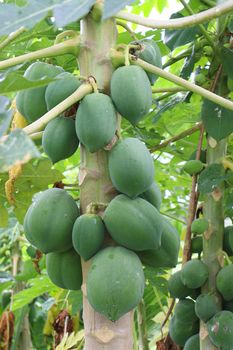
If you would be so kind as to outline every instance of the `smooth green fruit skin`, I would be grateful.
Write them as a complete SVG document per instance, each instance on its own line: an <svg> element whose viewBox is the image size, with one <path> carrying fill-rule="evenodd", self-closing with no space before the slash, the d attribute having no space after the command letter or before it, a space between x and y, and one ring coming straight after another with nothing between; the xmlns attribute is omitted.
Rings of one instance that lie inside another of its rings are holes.
<svg viewBox="0 0 233 350"><path fill-rule="evenodd" d="M191 252L194 253L201 254L201 253L203 250L203 238L199 236L197 237L192 238L191 243Z"/></svg>
<svg viewBox="0 0 233 350"><path fill-rule="evenodd" d="M87 298L92 307L98 312L102 314L111 321L116 321L125 314L137 306L137 305L143 297L145 282L143 270L140 260L135 253L122 247L108 247L99 252L93 259L87 277Z"/></svg>
<svg viewBox="0 0 233 350"><path fill-rule="evenodd" d="M149 250L139 253L139 256L143 264L155 267L160 267L171 268L176 266L177 264L180 245L180 238L178 233L176 229L170 223L167 219L163 218L163 227L161 241L161 247L155 250Z"/></svg>
<svg viewBox="0 0 233 350"><path fill-rule="evenodd" d="M34 247L30 245L30 246L27 247L26 251L28 255L29 256L33 259L37 258L36 257L37 249Z"/></svg>
<svg viewBox="0 0 233 350"><path fill-rule="evenodd" d="M191 160L187 161L183 168L185 172L186 172L191 175L197 174L201 172L202 171L204 166L202 162L199 160Z"/></svg>
<svg viewBox="0 0 233 350"><path fill-rule="evenodd" d="M103 222L100 216L93 214L84 214L77 218L74 224L72 234L73 247L85 261L91 258L95 254L99 251L103 243L105 235L105 227Z"/></svg>
<svg viewBox="0 0 233 350"><path fill-rule="evenodd" d="M24 229L25 235L29 242L36 247L43 253L58 252L66 251L72 247L72 230L74 222L79 215L79 210L73 198L62 189L52 188L40 193L40 194L31 205L28 210L24 219Z"/></svg>
<svg viewBox="0 0 233 350"><path fill-rule="evenodd" d="M27 120L27 121L31 123L39 118L47 112L47 107L45 99L46 86L34 88L21 91L17 93L16 98L16 103L17 109ZM24 74L24 77L32 81L36 81L46 77L47 78L52 78L56 77L60 73L65 71L60 67L49 64L42 62L35 62L28 67Z"/></svg>
<svg viewBox="0 0 233 350"><path fill-rule="evenodd" d="M196 316L197 315L199 319L206 323L209 319L210 319L219 311L219 307L217 305L217 300L214 295L206 294L200 294L196 300L195 307Z"/></svg>
<svg viewBox="0 0 233 350"><path fill-rule="evenodd" d="M79 143L75 130L75 122L73 119L61 116L59 116L48 123L43 133L42 140L42 145L45 152L51 160L54 163L67 158L74 154L78 147Z"/></svg>
<svg viewBox="0 0 233 350"><path fill-rule="evenodd" d="M233 281L233 266L232 264L222 268L218 273L216 279L216 284L218 291L222 294L223 298L227 301L229 301L233 299L233 283L230 282Z"/></svg>
<svg viewBox="0 0 233 350"><path fill-rule="evenodd" d="M120 140L116 143L109 153L108 163L108 167L111 180L114 186L118 191L127 195L133 198L143 193L149 189L153 182L154 176L154 165L153 160L149 152L146 147L142 142L135 138L125 138L127 139Z"/></svg>
<svg viewBox="0 0 233 350"><path fill-rule="evenodd" d="M159 187L156 182L153 182L151 186L143 193L139 196L141 197L149 202L154 206L155 206L157 210L160 210L160 208L162 201L162 195Z"/></svg>
<svg viewBox="0 0 233 350"><path fill-rule="evenodd" d="M207 323L208 331L211 342L220 350L232 350L233 342L233 313L229 311L220 311Z"/></svg>
<svg viewBox="0 0 233 350"><path fill-rule="evenodd" d="M233 226L229 226L224 228L223 245L223 249L229 256L233 256Z"/></svg>
<svg viewBox="0 0 233 350"><path fill-rule="evenodd" d="M195 312L195 304L193 300L189 299L183 299L185 300L180 300L176 305L174 310L174 314L177 320L178 321L184 323L193 323L198 321L198 319Z"/></svg>
<svg viewBox="0 0 233 350"><path fill-rule="evenodd" d="M91 153L96 152L104 147L110 143L114 136L116 131L117 125L117 119L115 109L111 100L110 96L100 93L93 93L84 97L78 108L76 116L76 132L78 137L80 141Z"/></svg>
<svg viewBox="0 0 233 350"><path fill-rule="evenodd" d="M194 334L196 335L191 336L186 342L183 350L200 350L200 339L199 334Z"/></svg>
<svg viewBox="0 0 233 350"><path fill-rule="evenodd" d="M118 195L110 202L104 214L103 220L109 233L116 242L121 245L133 250L138 251L150 249L157 249L161 246L162 224L163 224L162 217L159 213L156 208L142 198L131 199L124 195Z"/></svg>
<svg viewBox="0 0 233 350"><path fill-rule="evenodd" d="M170 334L172 340L178 345L182 347L183 347L188 339L199 331L199 322L189 323L180 322L175 318L177 317L173 316L170 322L169 327L169 336Z"/></svg>
<svg viewBox="0 0 233 350"><path fill-rule="evenodd" d="M69 72L63 72L56 77L60 79L51 83L47 86L45 94L45 98L48 111L49 110L50 110L57 105L67 98L79 88L81 84L80 80Z"/></svg>
<svg viewBox="0 0 233 350"><path fill-rule="evenodd" d="M173 274L170 277L168 281L168 290L172 298L184 299L185 298L188 296L192 296L193 292L196 291L196 290L188 288L188 287L184 285L181 279L181 271L178 271Z"/></svg>
<svg viewBox="0 0 233 350"><path fill-rule="evenodd" d="M208 268L202 261L198 260L191 260L187 262L186 262L183 267L181 271L181 279L184 284L189 288L194 289L201 287L206 281L209 275Z"/></svg>
<svg viewBox="0 0 233 350"><path fill-rule="evenodd" d="M135 66L126 66L116 69L114 72L111 79L111 96L116 108L120 114L134 125L138 123L149 111L151 107L152 103L152 92L149 80L146 73L141 67Z"/></svg>
<svg viewBox="0 0 233 350"><path fill-rule="evenodd" d="M72 249L67 251L58 253L50 253L46 255L46 267L48 275L52 282L59 287L65 289L74 290L78 290L81 288L82 280L82 272L80 256Z"/></svg>
<svg viewBox="0 0 233 350"><path fill-rule="evenodd" d="M208 221L204 220L206 219L199 218L199 219L194 220L191 225L191 232L197 234L203 234L206 230L207 232L207 230L209 226Z"/></svg>
<svg viewBox="0 0 233 350"><path fill-rule="evenodd" d="M141 46L141 50L136 50L134 53L141 59L151 64L160 68L162 68L162 61L161 54L159 48L154 40L143 40L136 42L132 42L132 44L140 44ZM150 81L151 85L155 85L154 84L158 77L157 75L149 72L146 72L147 75Z"/></svg>

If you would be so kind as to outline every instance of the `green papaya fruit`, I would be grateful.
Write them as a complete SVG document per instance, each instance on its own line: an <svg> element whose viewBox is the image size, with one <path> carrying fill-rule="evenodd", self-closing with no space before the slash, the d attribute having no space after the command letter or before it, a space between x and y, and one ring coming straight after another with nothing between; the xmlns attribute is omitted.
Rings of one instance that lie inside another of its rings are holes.
<svg viewBox="0 0 233 350"><path fill-rule="evenodd" d="M231 264L227 266L224 266L218 273L216 279L216 286L218 290L226 301L229 301L233 299L233 284L228 282L233 280L233 265Z"/></svg>
<svg viewBox="0 0 233 350"><path fill-rule="evenodd" d="M168 268L175 267L177 263L180 245L180 238L178 233L174 226L171 225L169 221L164 218L163 217L161 244L160 248L153 250L152 249L145 251L139 252L138 254L143 264L155 267L163 267Z"/></svg>
<svg viewBox="0 0 233 350"><path fill-rule="evenodd" d="M26 251L29 257L33 259L37 258L36 257L37 249L31 245L27 247Z"/></svg>
<svg viewBox="0 0 233 350"><path fill-rule="evenodd" d="M135 50L135 49L131 50L132 54L136 55L137 56L141 59L151 64L160 68L162 68L162 60L160 51L158 46L154 40L142 40L140 41L130 43L133 44L139 44L140 48ZM155 85L154 84L158 77L155 73L146 72L147 75L150 81L151 85Z"/></svg>
<svg viewBox="0 0 233 350"><path fill-rule="evenodd" d="M170 294L171 297L174 298L183 299L189 296L192 296L192 293L196 290L192 289L191 289L184 285L184 284L181 279L181 271L178 271L173 274L170 277L168 281L168 290Z"/></svg>
<svg viewBox="0 0 233 350"><path fill-rule="evenodd" d="M31 123L39 118L47 112L47 107L45 99L46 86L41 86L43 87L33 88L29 89L18 92L16 96L16 102L17 110L24 116L27 121ZM65 71L60 67L49 64L42 62L35 62L28 67L24 73L24 77L31 81L36 81L40 80L44 78L52 78L56 77L60 73Z"/></svg>
<svg viewBox="0 0 233 350"><path fill-rule="evenodd" d="M189 338L188 339L185 343L184 349L182 350L200 350L200 339L199 334L196 334L194 335Z"/></svg>
<svg viewBox="0 0 233 350"><path fill-rule="evenodd" d="M2 309L4 309L10 304L12 295L12 291L8 290L4 290L3 292L2 290L1 299L1 305Z"/></svg>
<svg viewBox="0 0 233 350"><path fill-rule="evenodd" d="M203 238L200 236L192 238L191 243L191 252L194 253L201 254L201 253L203 250Z"/></svg>
<svg viewBox="0 0 233 350"><path fill-rule="evenodd" d="M67 98L79 88L81 84L81 81L75 76L68 72L64 72L56 76L58 77L59 79L49 84L46 89L45 95L45 99L48 111L49 110L50 110Z"/></svg>
<svg viewBox="0 0 233 350"><path fill-rule="evenodd" d="M209 336L211 341L218 349L223 350L232 350L233 338L233 331L232 333L233 326L233 313L229 311L220 311L212 318L208 321L207 325Z"/></svg>
<svg viewBox="0 0 233 350"><path fill-rule="evenodd" d="M194 175L199 173L203 170L204 164L199 160L190 160L186 162L183 168L183 170L189 174L190 175Z"/></svg>
<svg viewBox="0 0 233 350"><path fill-rule="evenodd" d="M125 118L130 121L130 123L134 125L138 123L149 111L151 107L152 103L152 92L149 80L146 73L141 67L135 66L123 66L115 70L112 76L111 81L111 96L114 103L118 112Z"/></svg>
<svg viewBox="0 0 233 350"><path fill-rule="evenodd" d="M137 251L149 249L157 249L161 246L162 223L162 217L159 213L156 208L142 198L131 199L124 195L118 195L110 202L104 214L103 220L109 233L117 243L130 249Z"/></svg>
<svg viewBox="0 0 233 350"><path fill-rule="evenodd" d="M213 317L218 311L220 311L218 306L217 303L217 298L212 294L200 294L196 300L195 307L196 316L197 315L199 319L206 323L209 319Z"/></svg>
<svg viewBox="0 0 233 350"><path fill-rule="evenodd" d="M184 346L186 342L189 338L199 332L199 322L189 323L179 322L181 321L177 320L175 316L173 316L170 322L169 327L169 334L172 340L178 345L182 347Z"/></svg>
<svg viewBox="0 0 233 350"><path fill-rule="evenodd" d="M69 158L73 154L74 154L78 147L79 143L75 130L75 121L72 119L67 117L59 116L48 123L43 133L42 140L42 145L45 152L54 164L55 163L64 159Z"/></svg>
<svg viewBox="0 0 233 350"><path fill-rule="evenodd" d="M208 230L209 225L208 221L207 221L204 219L200 218L195 220L192 222L191 228L191 232L197 234L202 234L206 231Z"/></svg>
<svg viewBox="0 0 233 350"><path fill-rule="evenodd" d="M94 257L87 276L87 298L92 307L98 312L102 314L111 321L117 321L122 316L137 306L143 296L145 283L143 269L140 260L134 252L122 247L108 247L97 253Z"/></svg>
<svg viewBox="0 0 233 350"><path fill-rule="evenodd" d="M224 228L223 245L223 249L229 256L233 256L233 226L229 226Z"/></svg>
<svg viewBox="0 0 233 350"><path fill-rule="evenodd" d="M105 234L105 227L103 222L100 216L93 214L84 214L77 218L74 224L72 234L73 247L80 255L85 261L91 258L95 254L96 254L101 247L103 243Z"/></svg>
<svg viewBox="0 0 233 350"><path fill-rule="evenodd" d="M82 144L91 152L96 152L101 149L105 146L110 143L114 136L116 131L117 125L117 121L116 114L111 98L107 95L100 93L93 93L84 97L79 106L76 116L76 132L79 139Z"/></svg>
<svg viewBox="0 0 233 350"><path fill-rule="evenodd" d="M127 139L120 140L115 144L109 153L108 164L110 178L114 186L118 191L127 195L134 198L149 189L152 184L154 176L154 167L153 160L149 152L146 147L142 142L135 138L125 138Z"/></svg>
<svg viewBox="0 0 233 350"><path fill-rule="evenodd" d="M75 221L79 214L79 210L74 200L65 190L56 188L51 188L40 193L33 202L29 208L24 219L24 229L25 235L28 241L44 253L65 251L72 247L72 229Z"/></svg>
<svg viewBox="0 0 233 350"><path fill-rule="evenodd" d="M193 300L189 299L185 299L183 300L179 300L179 301L176 305L174 310L174 314L176 318L176 320L180 322L190 324L188 323L193 323L198 321L198 318L195 312L195 303Z"/></svg>
<svg viewBox="0 0 233 350"><path fill-rule="evenodd" d="M181 272L181 279L184 285L185 284L188 288L195 289L201 287L206 281L209 275L208 267L202 261L198 260L190 260L184 264L182 269Z"/></svg>
<svg viewBox="0 0 233 350"><path fill-rule="evenodd" d="M161 203L162 201L162 197L160 189L156 182L153 182L151 186L143 193L139 196L141 197L149 202L154 206L155 206L157 210L160 210Z"/></svg>
<svg viewBox="0 0 233 350"><path fill-rule="evenodd" d="M202 149L201 150L200 157L200 161L205 164L207 160L206 159L206 150ZM196 159L197 151L194 151L190 156L189 160L194 160Z"/></svg>
<svg viewBox="0 0 233 350"><path fill-rule="evenodd" d="M56 285L61 288L72 290L78 290L81 288L82 280L82 272L80 256L72 249L64 252L54 252L46 254L46 267L48 275L52 282Z"/></svg>

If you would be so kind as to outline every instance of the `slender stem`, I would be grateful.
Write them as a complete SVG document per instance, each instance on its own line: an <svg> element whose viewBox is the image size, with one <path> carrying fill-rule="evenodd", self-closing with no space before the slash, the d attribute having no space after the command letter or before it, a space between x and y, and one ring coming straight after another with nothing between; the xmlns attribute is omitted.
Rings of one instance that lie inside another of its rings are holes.
<svg viewBox="0 0 233 350"><path fill-rule="evenodd" d="M147 27L155 29L175 29L193 26L202 23L206 22L212 19L217 18L230 12L233 10L233 4L232 0L228 0L228 1L224 3L202 12L201 13L177 19L161 20L155 20L147 18L137 15L120 11L115 15L116 18L125 20L134 23Z"/></svg>
<svg viewBox="0 0 233 350"><path fill-rule="evenodd" d="M86 95L92 92L92 86L88 83L84 83L86 84L81 85L77 90L66 99L60 103L37 120L23 129L27 134L31 134L36 133L39 131L43 130L46 125L47 125L49 121L53 119L66 110L74 104L80 100Z"/></svg>
<svg viewBox="0 0 233 350"><path fill-rule="evenodd" d="M74 39L68 40L59 44L54 45L54 46L42 49L32 52L19 56L8 59L0 62L0 70L1 70L26 62L32 61L37 59L44 58L52 57L60 55L69 54L77 55L77 54L79 50L79 39L75 38L77 39Z"/></svg>
<svg viewBox="0 0 233 350"><path fill-rule="evenodd" d="M169 72L163 70L144 61L140 59L134 60L136 59L132 59L130 63L140 66L144 69L149 72L154 73L174 83L187 89L188 90L198 94L203 97L219 105L229 109L233 111L233 102L220 96L213 93L201 87L187 81Z"/></svg>
<svg viewBox="0 0 233 350"><path fill-rule="evenodd" d="M135 33L134 33L126 23L119 20L116 20L116 25L123 27L130 35L134 40L138 40Z"/></svg>
<svg viewBox="0 0 233 350"><path fill-rule="evenodd" d="M43 135L43 131L38 131L40 132L36 132L32 134L30 134L30 138L33 140L37 140L41 139Z"/></svg>
<svg viewBox="0 0 233 350"><path fill-rule="evenodd" d="M180 92L187 91L187 89L179 87L170 87L160 88L156 88L152 87L152 93L160 93L171 92L175 93Z"/></svg>
<svg viewBox="0 0 233 350"><path fill-rule="evenodd" d="M147 334L146 315L145 305L143 299L139 304L137 308L137 316L139 335L139 349L142 350L149 350L148 336Z"/></svg>
<svg viewBox="0 0 233 350"><path fill-rule="evenodd" d="M20 27L17 31L10 33L8 37L3 41L0 44L0 50L1 50L7 46L14 40L19 36L26 31L26 28L24 27Z"/></svg>
<svg viewBox="0 0 233 350"><path fill-rule="evenodd" d="M166 212L161 211L160 213L163 215L168 217L185 225L186 223L184 220L180 219L177 217L171 214L169 214Z"/></svg>
<svg viewBox="0 0 233 350"><path fill-rule="evenodd" d="M166 312L166 316L162 324L161 329L163 329L163 328L166 324L169 319L169 318L172 313L173 309L175 305L175 299L172 299L172 301L167 313Z"/></svg>
<svg viewBox="0 0 233 350"><path fill-rule="evenodd" d="M215 45L215 43L205 28L203 24L200 24L198 25L201 31L204 36L208 41L210 44L210 45L214 47ZM194 15L195 15L195 14L189 4L186 3L185 0L180 0L180 1L184 7L189 13L189 14Z"/></svg>
<svg viewBox="0 0 233 350"><path fill-rule="evenodd" d="M203 124L199 123L193 127L186 130L174 136L158 145L154 146L155 147L150 148L150 152L152 153L155 151L166 147L170 144L174 142L184 138L185 137L194 133L200 129L202 125Z"/></svg>

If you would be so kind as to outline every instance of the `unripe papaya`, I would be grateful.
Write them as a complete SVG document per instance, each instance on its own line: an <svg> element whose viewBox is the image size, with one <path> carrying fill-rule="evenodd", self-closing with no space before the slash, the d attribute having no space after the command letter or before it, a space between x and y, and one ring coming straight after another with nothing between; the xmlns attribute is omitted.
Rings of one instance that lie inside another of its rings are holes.
<svg viewBox="0 0 233 350"><path fill-rule="evenodd" d="M199 319L206 323L209 320L219 311L220 311L220 309L217 304L217 298L212 294L200 294L196 300L195 307L195 312Z"/></svg>
<svg viewBox="0 0 233 350"><path fill-rule="evenodd" d="M126 66L116 69L114 72L111 79L111 96L118 112L124 117L128 120L134 125L138 123L149 111L152 104L152 92L149 80L145 72L141 67L135 66Z"/></svg>
<svg viewBox="0 0 233 350"><path fill-rule="evenodd" d="M191 243L191 252L194 253L201 254L201 253L203 250L203 238L199 236L197 237L192 238Z"/></svg>
<svg viewBox="0 0 233 350"><path fill-rule="evenodd" d="M82 280L82 271L80 257L75 251L73 249L63 252L56 252L50 253L46 255L46 267L48 275L52 282L56 285L61 288L72 290L78 290L81 288Z"/></svg>
<svg viewBox="0 0 233 350"><path fill-rule="evenodd" d="M183 347L188 339L199 331L199 322L189 323L179 322L181 321L177 320L175 316L173 316L170 322L169 327L169 336L170 334L172 340L178 345L182 347Z"/></svg>
<svg viewBox="0 0 233 350"><path fill-rule="evenodd" d="M176 318L179 322L186 323L193 323L198 321L198 318L195 312L195 303L193 300L189 299L182 299L184 300L179 300L174 309L174 314Z"/></svg>
<svg viewBox="0 0 233 350"><path fill-rule="evenodd" d="M105 227L103 222L100 216L93 214L84 214L77 218L74 224L72 234L72 239L74 248L80 255L85 261L91 258L95 254L96 254L101 247L104 240L105 232Z"/></svg>
<svg viewBox="0 0 233 350"><path fill-rule="evenodd" d="M216 284L218 291L222 294L223 298L227 301L229 301L233 299L233 285L231 282L233 279L233 264L229 264L231 265L225 266L218 272L216 279Z"/></svg>
<svg viewBox="0 0 233 350"><path fill-rule="evenodd" d="M40 193L35 199L29 208L24 219L24 227L25 235L29 242L35 246L44 253L65 251L72 247L72 229L75 221L79 214L78 207L73 199L64 189L52 188Z"/></svg>
<svg viewBox="0 0 233 350"><path fill-rule="evenodd" d="M171 225L169 221L163 218L161 244L160 248L153 250L152 249L145 251L139 253L139 256L143 264L155 267L163 267L168 268L175 267L177 263L180 245L180 238L178 233L176 229Z"/></svg>
<svg viewBox="0 0 233 350"><path fill-rule="evenodd" d="M184 264L182 269L181 272L181 279L184 284L189 288L193 289L200 288L206 281L209 275L208 267L202 261L198 260L190 260Z"/></svg>
<svg viewBox="0 0 233 350"><path fill-rule="evenodd" d="M75 122L73 119L61 116L59 116L48 123L43 133L42 140L42 145L45 152L54 164L59 161L70 157L77 150L79 143L75 130Z"/></svg>
<svg viewBox="0 0 233 350"><path fill-rule="evenodd" d="M47 107L45 99L46 86L42 86L44 87L33 88L21 91L17 93L16 98L16 103L17 109L27 120L27 121L31 123L39 118L47 112ZM65 71L60 67L56 66L42 62L35 62L28 67L24 73L24 77L32 81L37 81L43 78L53 78L59 74Z"/></svg>
<svg viewBox="0 0 233 350"><path fill-rule="evenodd" d="M191 175L194 175L200 173L203 169L204 165L203 164L200 160L191 160L187 161L183 168L185 172L186 172Z"/></svg>
<svg viewBox="0 0 233 350"><path fill-rule="evenodd" d="M196 335L191 336L186 342L183 350L200 350L200 339L199 334L194 334Z"/></svg>
<svg viewBox="0 0 233 350"><path fill-rule="evenodd" d="M117 321L122 316L134 308L140 301L143 295L145 283L143 269L140 260L134 252L122 247L108 247L97 253L93 259L87 277L87 298L92 307L98 312L102 314L111 321Z"/></svg>
<svg viewBox="0 0 233 350"><path fill-rule="evenodd" d="M157 183L155 182L153 182L151 186L143 193L139 196L141 197L149 202L154 206L155 206L157 210L160 210L161 203L162 201L162 197L160 189Z"/></svg>
<svg viewBox="0 0 233 350"><path fill-rule="evenodd" d="M79 106L76 116L76 132L79 139L82 144L91 152L96 152L101 149L105 146L110 143L115 134L117 121L115 109L109 96L101 93L93 93L84 97Z"/></svg>
<svg viewBox="0 0 233 350"><path fill-rule="evenodd" d="M157 249L161 246L162 224L162 217L159 213L156 208L142 198L131 199L124 195L117 195L110 203L105 211L103 219L109 233L116 242L121 245L133 250L138 251L149 249Z"/></svg>
<svg viewBox="0 0 233 350"><path fill-rule="evenodd" d="M130 44L139 44L140 46L141 47L137 50L133 49L132 52L134 54L144 61L149 63L160 68L162 68L162 60L160 51L158 46L154 40L142 40L137 42L133 42ZM146 72L152 86L154 84L158 77L155 73Z"/></svg>
<svg viewBox="0 0 233 350"><path fill-rule="evenodd" d="M45 99L48 111L54 107L70 96L70 95L76 91L81 84L80 80L69 72L64 72L56 76L59 78L59 79L49 84L46 89L45 95Z"/></svg>
<svg viewBox="0 0 233 350"><path fill-rule="evenodd" d="M109 153L108 165L110 177L112 182L114 186L118 191L127 195L134 198L139 195L148 190L151 185L153 181L154 175L154 167L153 160L149 152L146 147L142 142L135 138L125 138L127 139L120 140L115 144Z"/></svg>
<svg viewBox="0 0 233 350"><path fill-rule="evenodd" d="M29 256L31 257L29 258L35 259L36 257L37 249L31 245L27 247L26 251L28 255Z"/></svg>
<svg viewBox="0 0 233 350"><path fill-rule="evenodd" d="M191 232L197 234L202 234L206 231L208 230L209 225L208 221L204 220L206 219L199 218L199 219L194 220L191 225Z"/></svg>
<svg viewBox="0 0 233 350"><path fill-rule="evenodd" d="M208 332L211 341L218 349L225 350L230 350L232 349L233 339L233 331L232 333L233 325L233 313L229 311L219 311L214 317L209 320L207 324Z"/></svg>
<svg viewBox="0 0 233 350"><path fill-rule="evenodd" d="M186 286L184 284L181 279L181 271L178 271L171 275L168 281L168 290L172 298L184 299L185 298L188 296L192 296L192 294L194 290L189 288Z"/></svg>

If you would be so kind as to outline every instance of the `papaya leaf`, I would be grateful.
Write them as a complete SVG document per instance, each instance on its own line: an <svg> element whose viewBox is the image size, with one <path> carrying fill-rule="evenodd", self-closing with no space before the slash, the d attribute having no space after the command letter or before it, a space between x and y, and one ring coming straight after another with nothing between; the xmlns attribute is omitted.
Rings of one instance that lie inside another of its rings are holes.
<svg viewBox="0 0 233 350"><path fill-rule="evenodd" d="M76 315L79 311L81 311L83 305L83 301L82 294L81 290L77 291L70 291L68 298L68 301L71 306L72 304L72 315Z"/></svg>
<svg viewBox="0 0 233 350"><path fill-rule="evenodd" d="M231 79L233 79L233 71L232 67L233 55L233 51L228 49L224 47L222 47L220 52L221 62L222 63L225 74Z"/></svg>
<svg viewBox="0 0 233 350"><path fill-rule="evenodd" d="M209 135L215 139L215 140L219 141L224 138L225 138L233 132L233 122L232 111L218 105L213 102L205 100L202 107L202 112L201 112L204 125Z"/></svg>
<svg viewBox="0 0 233 350"><path fill-rule="evenodd" d="M103 19L106 19L112 16L118 12L118 11L122 9L126 6L131 4L135 0L125 0L121 1L117 0L106 0L104 3Z"/></svg>
<svg viewBox="0 0 233 350"><path fill-rule="evenodd" d="M25 289L14 295L13 303L12 307L12 311L14 311L27 305L32 302L32 300L41 295L48 292L56 291L58 288L51 282L47 276L43 275L40 275L28 281L29 288Z"/></svg>
<svg viewBox="0 0 233 350"><path fill-rule="evenodd" d="M223 166L220 164L211 164L204 170L203 170L199 176L198 183L198 191L202 193L210 193L214 191L225 179L224 170Z"/></svg>
<svg viewBox="0 0 233 350"><path fill-rule="evenodd" d="M40 157L40 154L32 141L26 134L22 129L15 129L8 135L0 138L0 173L8 171L12 166L27 163L30 159Z"/></svg>

